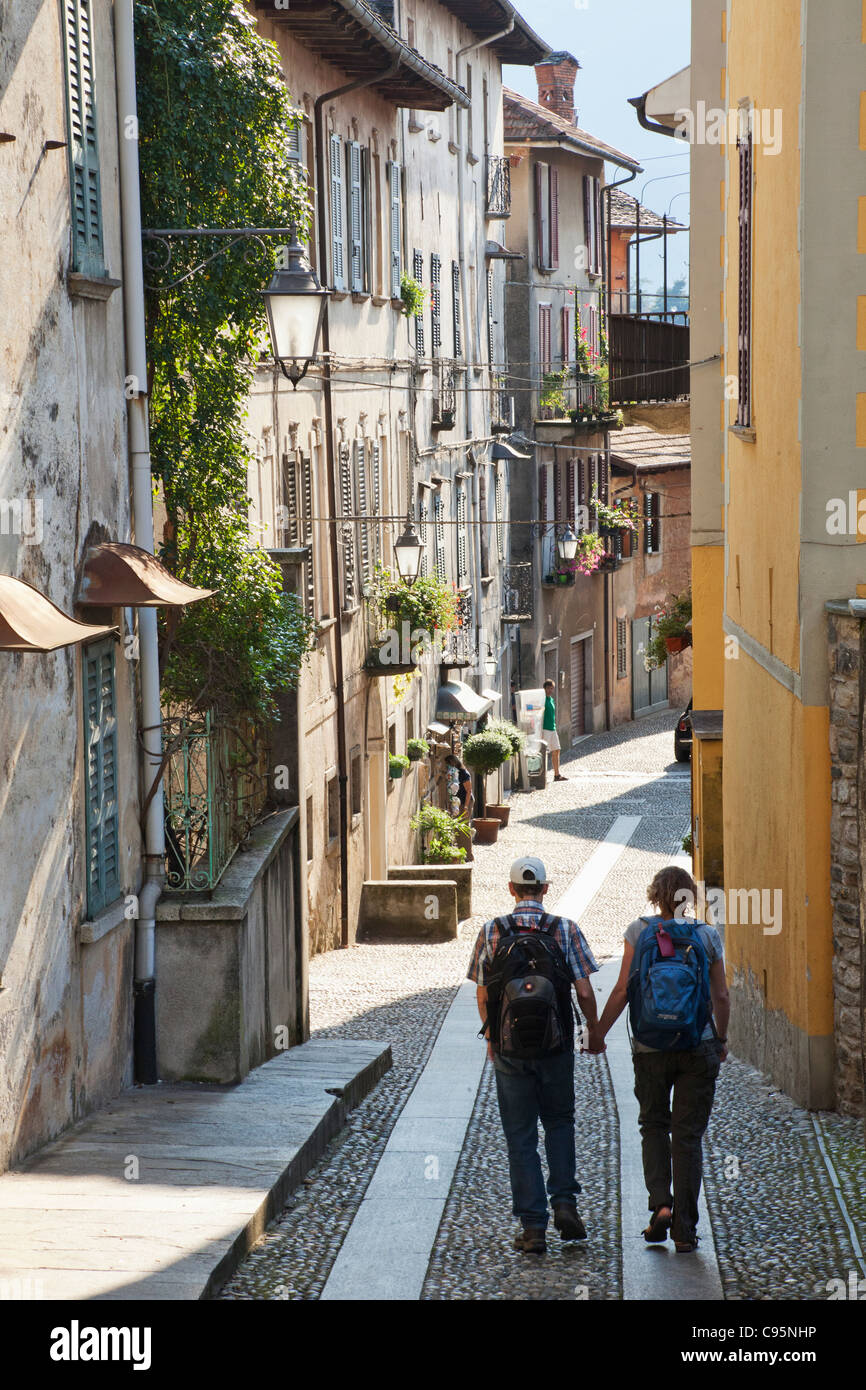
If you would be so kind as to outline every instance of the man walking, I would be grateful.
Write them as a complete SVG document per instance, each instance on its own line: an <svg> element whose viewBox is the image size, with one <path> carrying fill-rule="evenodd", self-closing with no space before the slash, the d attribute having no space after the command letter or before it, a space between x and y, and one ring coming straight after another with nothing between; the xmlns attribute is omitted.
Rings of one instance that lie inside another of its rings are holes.
<svg viewBox="0 0 866 1390"><path fill-rule="evenodd" d="M578 1211L574 1130L574 1048L571 988L575 989L589 1027L589 1051L602 1051L595 997L588 977L599 968L576 922L544 913L543 900L549 888L545 867L539 858L523 857L511 864L509 888L516 905L508 916L487 921L479 934L467 975L476 983L478 1008L490 1056L494 1064L500 1115L507 1143L514 1215L522 1224L513 1246L523 1253L545 1253L550 1200L556 1229L564 1240L584 1239L587 1233ZM546 1195L538 1145L538 1119L543 1125L549 1175Z"/></svg>
<svg viewBox="0 0 866 1390"><path fill-rule="evenodd" d="M551 678L544 682L545 702L542 729L542 735L551 753L554 772L554 780L568 780L560 771L561 746L556 727L555 684Z"/></svg>

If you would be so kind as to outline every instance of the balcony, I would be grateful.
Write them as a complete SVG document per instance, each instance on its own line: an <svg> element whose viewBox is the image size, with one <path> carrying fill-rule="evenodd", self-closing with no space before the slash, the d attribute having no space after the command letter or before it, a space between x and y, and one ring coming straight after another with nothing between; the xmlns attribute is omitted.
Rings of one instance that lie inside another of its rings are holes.
<svg viewBox="0 0 866 1390"><path fill-rule="evenodd" d="M516 426L515 398L505 388L505 379L501 377L494 377L491 384L490 403L491 434L510 434Z"/></svg>
<svg viewBox="0 0 866 1390"><path fill-rule="evenodd" d="M489 156L487 160L487 186L486 217L491 218L505 218L510 216L511 208L511 182L510 161L508 157L498 156Z"/></svg>
<svg viewBox="0 0 866 1390"><path fill-rule="evenodd" d="M503 567L502 614L501 621L508 623L532 623L534 614L533 596L532 561L510 563Z"/></svg>
<svg viewBox="0 0 866 1390"><path fill-rule="evenodd" d="M445 645L441 658L441 665L453 668L474 667L478 661L478 644L473 612L472 594L470 589L460 589L458 593L457 611L458 617L458 626L445 635Z"/></svg>
<svg viewBox="0 0 866 1390"><path fill-rule="evenodd" d="M689 371L690 331L688 321L681 322L682 314L652 317L613 313L609 320L609 358L610 400L612 404L668 402L688 399L690 387Z"/></svg>

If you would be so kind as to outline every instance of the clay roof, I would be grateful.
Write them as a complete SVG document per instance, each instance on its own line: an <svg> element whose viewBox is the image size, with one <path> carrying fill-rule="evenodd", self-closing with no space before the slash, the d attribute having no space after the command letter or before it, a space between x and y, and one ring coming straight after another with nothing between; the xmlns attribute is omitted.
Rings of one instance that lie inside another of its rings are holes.
<svg viewBox="0 0 866 1390"><path fill-rule="evenodd" d="M640 221L641 229L661 230L664 224L661 216L641 204L639 206L637 199L623 189L612 189L610 193L611 207L611 225L618 228L636 230L637 207L640 206ZM685 229L683 224L668 217L667 224L668 229Z"/></svg>
<svg viewBox="0 0 866 1390"><path fill-rule="evenodd" d="M638 473L660 472L669 469L689 469L691 462L691 440L689 435L665 435L641 425L633 425L611 434L611 461L634 470Z"/></svg>
<svg viewBox="0 0 866 1390"><path fill-rule="evenodd" d="M525 143L534 140L559 143L577 153L589 154L641 173L643 168L636 160L584 131L565 118L508 88L503 88L504 128L505 143Z"/></svg>

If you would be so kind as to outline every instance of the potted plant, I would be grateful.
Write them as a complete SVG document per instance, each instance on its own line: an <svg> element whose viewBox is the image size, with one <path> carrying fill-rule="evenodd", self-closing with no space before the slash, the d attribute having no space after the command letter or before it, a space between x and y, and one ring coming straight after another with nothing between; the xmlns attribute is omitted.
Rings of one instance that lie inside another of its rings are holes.
<svg viewBox="0 0 866 1390"><path fill-rule="evenodd" d="M525 746L526 740L526 735L517 725L505 720L489 721L486 727L486 732L490 732L500 734L507 738L511 745L512 751L512 757L518 756Z"/></svg>
<svg viewBox="0 0 866 1390"><path fill-rule="evenodd" d="M479 808L482 814L473 821L479 843L495 843L501 823L498 818L486 816L484 789L486 777L512 757L512 742L503 734L485 730L469 737L463 746L462 757L465 765L475 771L479 784Z"/></svg>
<svg viewBox="0 0 866 1390"><path fill-rule="evenodd" d="M400 287L400 298L403 304L403 312L406 317L417 318L423 313L426 295L425 289L411 276L404 271L401 276Z"/></svg>
<svg viewBox="0 0 866 1390"><path fill-rule="evenodd" d="M412 738L407 741L407 756L411 762L419 762L429 755L430 749L427 741L420 738Z"/></svg>
<svg viewBox="0 0 866 1390"><path fill-rule="evenodd" d="M410 761L407 756L398 754L389 754L389 774L392 779L398 779L402 778L404 771L410 767Z"/></svg>
<svg viewBox="0 0 866 1390"><path fill-rule="evenodd" d="M652 617L652 635L644 660L645 669L650 670L661 668L670 653L681 651L691 644L691 633L688 626L691 621L692 611L691 589L678 596L671 595L666 604L657 606Z"/></svg>
<svg viewBox="0 0 866 1390"><path fill-rule="evenodd" d="M458 843L460 839L471 840L471 828L466 822L452 816L447 810L424 804L410 821L410 828L421 832L425 842L422 854L423 863L463 863L466 858L466 847Z"/></svg>
<svg viewBox="0 0 866 1390"><path fill-rule="evenodd" d="M373 579L366 591L367 602L375 617L378 634L376 646L368 655L367 669L391 673L415 671L423 655L430 651L443 633L456 628L458 621L458 597L454 589L432 575L418 577L411 586L381 565L376 565Z"/></svg>
<svg viewBox="0 0 866 1390"><path fill-rule="evenodd" d="M693 836L691 827L682 840L682 847L684 852L689 855L693 855Z"/></svg>
<svg viewBox="0 0 866 1390"><path fill-rule="evenodd" d="M592 574L598 569L605 550L603 539L598 533L590 531L580 532L578 539L578 548L575 562L577 572L586 575Z"/></svg>

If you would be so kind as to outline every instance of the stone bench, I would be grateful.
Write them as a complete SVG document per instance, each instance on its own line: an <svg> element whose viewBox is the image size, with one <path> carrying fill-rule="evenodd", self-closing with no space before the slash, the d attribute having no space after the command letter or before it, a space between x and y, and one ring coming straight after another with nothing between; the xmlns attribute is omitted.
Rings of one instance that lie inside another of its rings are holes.
<svg viewBox="0 0 866 1390"><path fill-rule="evenodd" d="M472 863L461 863L459 864L428 864L389 866L388 875L389 880L426 880L455 881L457 885L457 915L460 922L472 916Z"/></svg>
<svg viewBox="0 0 866 1390"><path fill-rule="evenodd" d="M456 938L458 925L457 882L435 877L426 879L370 881L363 883L357 933L357 941L447 940Z"/></svg>

